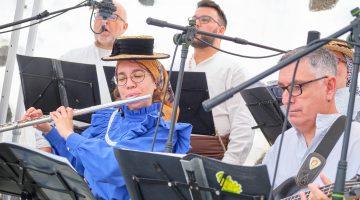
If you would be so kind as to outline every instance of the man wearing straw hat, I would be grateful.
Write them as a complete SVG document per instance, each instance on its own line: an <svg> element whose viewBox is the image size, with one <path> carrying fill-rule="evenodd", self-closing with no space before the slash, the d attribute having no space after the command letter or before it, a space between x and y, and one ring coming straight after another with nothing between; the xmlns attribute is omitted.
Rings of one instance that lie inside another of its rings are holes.
<svg viewBox="0 0 360 200"><path fill-rule="evenodd" d="M339 112L344 115L347 115L347 111L349 98L350 93L349 92L350 83L351 83L353 64L353 52L351 48L344 42L336 41L332 41L325 45L324 47L334 53L338 61L337 70L336 81L337 79L336 86L337 88L335 96L336 107ZM353 115L353 119L360 122L360 94L358 86L355 98L354 110Z"/></svg>

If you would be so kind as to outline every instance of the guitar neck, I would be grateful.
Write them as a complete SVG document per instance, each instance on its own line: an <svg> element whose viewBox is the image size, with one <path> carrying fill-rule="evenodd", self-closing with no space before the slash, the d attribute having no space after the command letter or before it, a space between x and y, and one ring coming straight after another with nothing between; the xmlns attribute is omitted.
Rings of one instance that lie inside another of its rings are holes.
<svg viewBox="0 0 360 200"><path fill-rule="evenodd" d="M331 195L334 188L334 184L330 184L319 188L321 191L325 193L325 195L329 196ZM360 182L356 181L349 181L345 183L345 191L348 191L353 188L358 188L360 183ZM301 199L300 194L296 194L282 199L283 200L299 200ZM310 191L305 191L306 199L309 199Z"/></svg>

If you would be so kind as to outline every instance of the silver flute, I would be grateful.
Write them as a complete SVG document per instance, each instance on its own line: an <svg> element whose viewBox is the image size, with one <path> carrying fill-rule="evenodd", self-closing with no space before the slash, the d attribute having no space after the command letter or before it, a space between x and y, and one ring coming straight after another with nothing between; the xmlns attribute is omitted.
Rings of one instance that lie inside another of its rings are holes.
<svg viewBox="0 0 360 200"><path fill-rule="evenodd" d="M81 109L75 110L74 111L73 116L77 116L86 114L94 112L101 109L120 106L125 104L137 102L146 100L151 98L153 96L149 95L145 95L143 96L137 97L124 100L121 100L108 103L89 107ZM0 133L3 132L16 129L22 128L39 124L47 122L51 122L52 120L51 116L47 115L44 115L44 116L33 120L23 121L12 122L10 123L0 125Z"/></svg>

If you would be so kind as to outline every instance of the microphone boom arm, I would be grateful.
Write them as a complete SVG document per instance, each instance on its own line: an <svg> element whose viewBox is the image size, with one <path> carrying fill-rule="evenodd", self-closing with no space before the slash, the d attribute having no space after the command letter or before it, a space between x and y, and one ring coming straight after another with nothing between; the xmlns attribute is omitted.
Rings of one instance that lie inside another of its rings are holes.
<svg viewBox="0 0 360 200"><path fill-rule="evenodd" d="M100 3L93 0L88 0L87 3L82 4L78 4L78 5L63 9L52 12L49 12L46 10L35 16L27 18L13 22L6 24L0 26L0 30L6 28L20 24L35 20L40 20L46 17L60 13L62 13L75 9L82 7L89 6L99 6L100 4Z"/></svg>
<svg viewBox="0 0 360 200"><path fill-rule="evenodd" d="M270 47L255 43L253 43L243 39L235 37L231 37L223 35L215 34L214 33L197 30L198 35L199 34L208 36L234 42L235 43L245 45L249 45L261 48L278 52L282 53L286 53L288 51L281 50L276 48ZM169 23L165 21L152 18L147 18L146 22L147 24L156 26L165 28L164 27L178 30L185 31L187 30L187 27Z"/></svg>

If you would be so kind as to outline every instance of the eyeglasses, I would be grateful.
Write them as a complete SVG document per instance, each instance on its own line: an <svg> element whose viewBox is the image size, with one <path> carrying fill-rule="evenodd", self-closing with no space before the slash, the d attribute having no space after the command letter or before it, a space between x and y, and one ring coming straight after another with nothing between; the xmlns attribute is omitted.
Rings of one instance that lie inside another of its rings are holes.
<svg viewBox="0 0 360 200"><path fill-rule="evenodd" d="M125 22L120 16L116 14L113 14L109 16L109 18L108 16L106 20L114 22L115 21L119 19L124 22ZM93 14L95 15L94 16L95 20L102 20L104 19L102 15L98 12Z"/></svg>
<svg viewBox="0 0 360 200"><path fill-rule="evenodd" d="M135 71L130 74L130 78L133 82L138 83L142 82L144 80L147 73L146 71L142 70L138 70L136 71ZM116 77L115 78L117 86L126 86L128 78L125 74L120 74Z"/></svg>
<svg viewBox="0 0 360 200"><path fill-rule="evenodd" d="M272 94L276 97L277 101L281 104L282 102L282 98L283 90L277 85L270 85L272 86L268 86L268 88Z"/></svg>
<svg viewBox="0 0 360 200"><path fill-rule="evenodd" d="M324 76L322 77L308 81L298 84L294 84L293 90L292 92L292 96L294 97L302 95L303 89L302 87L307 84L327 78L327 76ZM278 89L276 93L273 94L278 98L281 98L284 91L286 90L289 94L290 93L291 85L283 87L279 86L277 87ZM277 96L280 95L282 95L281 96Z"/></svg>
<svg viewBox="0 0 360 200"><path fill-rule="evenodd" d="M204 15L197 17L195 16L191 17L188 19L189 21L192 20L199 20L199 23L202 24L208 24L210 21L214 21L216 23L220 26L222 25L220 23L210 16L206 15Z"/></svg>

